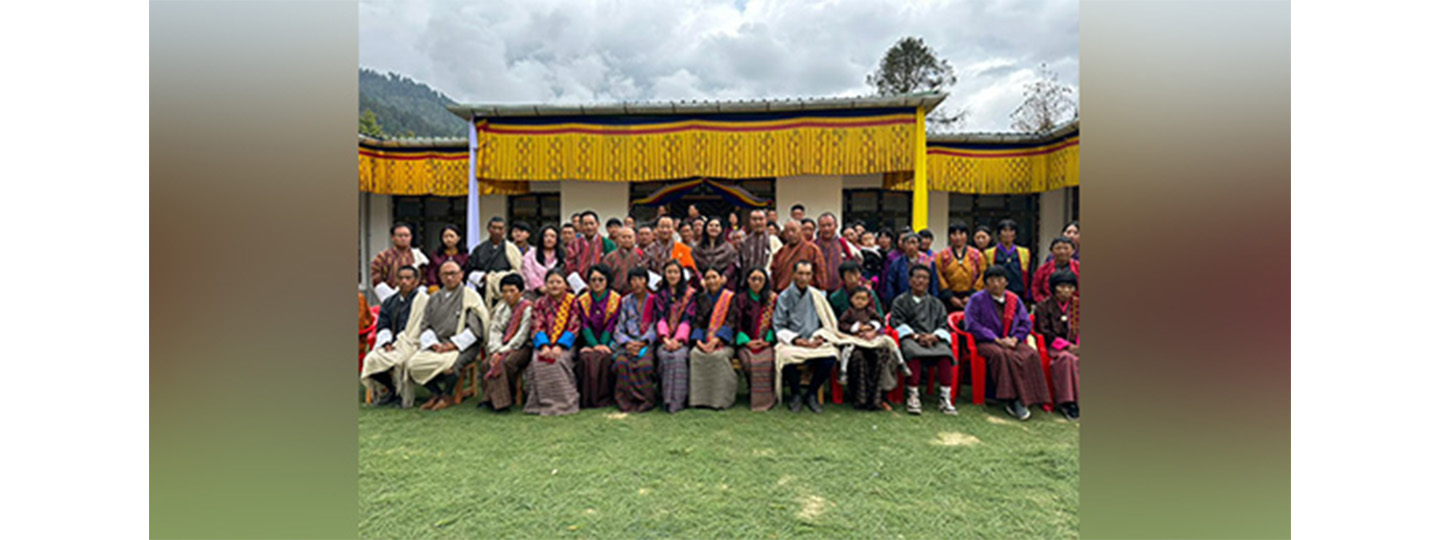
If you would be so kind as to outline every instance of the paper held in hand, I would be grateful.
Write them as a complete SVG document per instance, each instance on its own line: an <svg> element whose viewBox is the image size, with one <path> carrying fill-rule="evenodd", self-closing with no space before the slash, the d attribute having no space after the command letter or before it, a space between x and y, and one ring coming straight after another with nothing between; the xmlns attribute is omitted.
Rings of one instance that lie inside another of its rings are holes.
<svg viewBox="0 0 1440 540"><path fill-rule="evenodd" d="M663 278L658 274L650 270L649 275L649 281L648 285L651 290L658 290L660 284Z"/></svg>
<svg viewBox="0 0 1440 540"><path fill-rule="evenodd" d="M573 272L567 276L567 282L576 294L582 293L586 288L586 283L577 273Z"/></svg>

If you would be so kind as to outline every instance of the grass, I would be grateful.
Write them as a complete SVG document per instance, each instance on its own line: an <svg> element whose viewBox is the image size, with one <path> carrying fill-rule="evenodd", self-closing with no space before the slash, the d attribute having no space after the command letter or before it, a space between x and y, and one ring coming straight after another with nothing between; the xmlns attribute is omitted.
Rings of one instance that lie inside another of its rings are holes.
<svg viewBox="0 0 1440 540"><path fill-rule="evenodd" d="M440 412L363 408L359 415L359 535L368 538L1076 538L1079 526L1079 424L1036 409L1028 422L1013 421L999 407L959 406L959 417L938 414L930 397L920 418L897 412L860 412L847 405L827 405L824 414L792 413L782 407L766 413L751 413L744 399L726 411L688 410L672 415L657 411L626 415L613 408L585 410L564 418L476 410L473 400Z"/></svg>

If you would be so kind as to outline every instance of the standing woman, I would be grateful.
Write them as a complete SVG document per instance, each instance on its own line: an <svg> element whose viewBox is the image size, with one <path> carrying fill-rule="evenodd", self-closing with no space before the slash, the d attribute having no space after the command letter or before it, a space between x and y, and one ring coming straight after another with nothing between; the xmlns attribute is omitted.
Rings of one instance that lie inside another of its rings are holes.
<svg viewBox="0 0 1440 540"><path fill-rule="evenodd" d="M1066 238L1070 240L1074 248L1070 258L1076 261L1080 260L1079 259L1080 240L1079 221L1071 221L1062 231L1062 237ZM1050 261L1054 258L1054 254L1047 255L1046 261Z"/></svg>
<svg viewBox="0 0 1440 540"><path fill-rule="evenodd" d="M580 384L580 407L585 408L609 407L614 405L615 378L613 357L615 344L612 335L616 325L622 297L610 288L611 269L602 263L590 267L587 277L588 290L576 300L576 309L581 319L580 327L582 340L576 377Z"/></svg>
<svg viewBox="0 0 1440 540"><path fill-rule="evenodd" d="M973 244L975 248L983 253L987 249L993 245L993 232L988 226L982 225L976 228L973 237Z"/></svg>
<svg viewBox="0 0 1440 540"><path fill-rule="evenodd" d="M733 244L726 241L722 224L718 218L710 218L703 229L703 235L693 251L693 256L698 269L713 268L719 271L726 284L725 288L729 290L736 290L735 274L738 257L738 252Z"/></svg>
<svg viewBox="0 0 1440 540"><path fill-rule="evenodd" d="M688 395L688 368L689 350L688 341L695 316L694 290L685 282L681 262L672 258L663 265L663 283L658 295L658 304L661 314L657 327L660 346L656 353L658 358L663 402L667 411L673 413L684 409Z"/></svg>
<svg viewBox="0 0 1440 540"><path fill-rule="evenodd" d="M524 372L525 385L529 390L523 412L548 416L566 415L578 412L578 399L574 369L574 344L577 338L580 317L575 311L575 298L569 291L561 269L552 269L545 275L545 294L536 301L533 308L532 338L535 356Z"/></svg>
<svg viewBox="0 0 1440 540"><path fill-rule="evenodd" d="M627 275L630 292L622 301L615 331L616 351L614 363L616 377L614 398L619 409L624 412L645 412L656 406L655 366L655 352L658 347L656 325L658 314L656 295L650 293L648 287L649 273L644 267L633 267Z"/></svg>
<svg viewBox="0 0 1440 540"><path fill-rule="evenodd" d="M554 226L547 225L542 229L539 243L522 257L522 274L525 280L525 290L530 297L537 297L542 294L545 287L545 276L552 269L563 269L564 250L561 246L559 232Z"/></svg>
<svg viewBox="0 0 1440 540"><path fill-rule="evenodd" d="M741 366L748 376L751 411L768 411L775 404L774 383L775 370L773 345L776 339L772 325L776 295L773 291L765 268L753 267L745 271L745 282L742 293L736 298L736 345Z"/></svg>
<svg viewBox="0 0 1440 540"><path fill-rule="evenodd" d="M445 262L452 260L464 268L469 258L469 253L461 247L461 231L458 226L451 224L446 224L443 229L441 237L441 246L430 256L430 263L427 267L425 284L428 288L428 292L432 294L436 292L440 286L439 273L439 267Z"/></svg>

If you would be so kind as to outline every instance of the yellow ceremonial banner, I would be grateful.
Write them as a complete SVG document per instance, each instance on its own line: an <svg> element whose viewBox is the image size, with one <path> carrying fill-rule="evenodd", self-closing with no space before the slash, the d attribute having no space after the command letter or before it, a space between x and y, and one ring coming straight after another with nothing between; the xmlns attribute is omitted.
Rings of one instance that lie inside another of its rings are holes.
<svg viewBox="0 0 1440 540"><path fill-rule="evenodd" d="M452 145L386 147L361 141L358 152L359 191L385 195L414 195L463 196L467 194L469 169L468 154L464 146L456 147ZM529 193L528 182L479 180L477 184L480 195L512 195Z"/></svg>
<svg viewBox="0 0 1440 540"><path fill-rule="evenodd" d="M834 112L825 111L756 115L706 115L684 120L622 117L609 119L584 117L549 120L484 119L477 121L477 178L489 180L528 181L576 180L626 182L695 177L776 177L809 174L839 175L880 173L913 169L915 110L887 109Z"/></svg>
<svg viewBox="0 0 1440 540"><path fill-rule="evenodd" d="M1079 134L1076 130L1052 140L1026 144L950 143L931 141L926 148L927 181L929 190L977 194L1022 194L1043 192L1062 188L1079 186ZM912 172L888 173L884 178L884 188L896 190L914 190Z"/></svg>

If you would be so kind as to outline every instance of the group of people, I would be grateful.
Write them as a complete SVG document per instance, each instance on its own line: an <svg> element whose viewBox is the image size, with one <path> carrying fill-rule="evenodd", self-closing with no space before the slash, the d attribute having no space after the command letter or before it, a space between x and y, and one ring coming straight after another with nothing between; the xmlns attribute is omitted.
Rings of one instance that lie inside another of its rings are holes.
<svg viewBox="0 0 1440 540"><path fill-rule="evenodd" d="M413 230L403 223L391 227L392 246L371 262L371 284L382 298L373 347L362 362L361 379L380 405L413 406L415 386L426 386L431 396L420 408L435 411L461 403L460 377L471 363L477 363L482 406L502 412L515 405L516 378L523 380L525 413L564 416L582 408L613 407L629 413L661 408L672 413L691 407L721 409L734 406L742 377L747 383L750 409L763 412L783 401L791 411L824 411L819 395L834 371L855 408L887 411L886 394L904 382L906 412L921 415L920 382L926 367L936 367L940 412L954 415L956 340L950 321L954 312L986 362L984 395L1023 421L1034 405L1052 403L1068 418L1078 419L1078 261L1079 223L1071 223L1049 244L1050 256L1036 268L1028 248L1015 245L1016 222L1000 220L992 247L989 228L978 227L972 240L967 223L950 224L947 248L933 252L931 231L869 231L859 222L841 228L834 213L808 218L799 204L781 226L773 210L752 210L744 219L703 217L693 205L684 218L663 215L637 227L632 217L608 219L603 236L596 212L579 212L562 227L544 226L530 243L531 228L521 223L508 228L499 215L487 221L487 238L466 252L458 227L445 227L439 248L427 255L412 245ZM1052 382L1047 382L1034 338L1049 351Z"/></svg>

